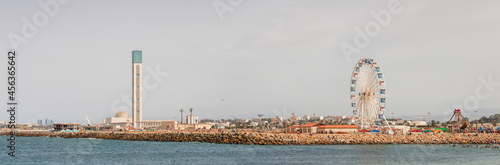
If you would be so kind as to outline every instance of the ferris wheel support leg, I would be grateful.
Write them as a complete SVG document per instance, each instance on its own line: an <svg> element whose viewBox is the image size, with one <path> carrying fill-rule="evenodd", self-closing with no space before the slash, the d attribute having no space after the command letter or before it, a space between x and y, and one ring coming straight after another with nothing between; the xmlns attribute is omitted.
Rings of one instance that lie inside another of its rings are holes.
<svg viewBox="0 0 500 165"><path fill-rule="evenodd" d="M364 119L363 116L364 118L364 112L363 114L364 110L365 112L363 104L361 106L362 109L361 114L361 118L360 116L361 120L361 129L364 129L364 121L363 123ZM362 102L363 103L363 100L361 100L361 104Z"/></svg>
<svg viewBox="0 0 500 165"><path fill-rule="evenodd" d="M393 131L391 127L386 119L385 115L383 115L383 117L386 123L390 129L392 131Z"/></svg>

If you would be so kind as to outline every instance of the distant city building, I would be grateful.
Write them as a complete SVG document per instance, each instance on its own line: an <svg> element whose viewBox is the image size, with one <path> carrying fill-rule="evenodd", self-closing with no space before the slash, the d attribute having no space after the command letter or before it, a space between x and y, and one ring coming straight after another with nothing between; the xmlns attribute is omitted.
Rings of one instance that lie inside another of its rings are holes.
<svg viewBox="0 0 500 165"><path fill-rule="evenodd" d="M138 50L134 50L132 53L132 106L132 122L134 127L136 128L140 128L142 127L141 123L142 117L142 51Z"/></svg>
<svg viewBox="0 0 500 165"><path fill-rule="evenodd" d="M261 120L261 118L252 118L252 121L255 122L260 122Z"/></svg>
<svg viewBox="0 0 500 165"><path fill-rule="evenodd" d="M190 108L190 114L188 115L186 115L186 119L184 120L186 120L185 124L198 124L198 117L197 115L193 115L193 108Z"/></svg>
<svg viewBox="0 0 500 165"><path fill-rule="evenodd" d="M268 117L266 118L261 118L261 121L272 121L270 122L282 121L282 117Z"/></svg>
<svg viewBox="0 0 500 165"><path fill-rule="evenodd" d="M282 122L283 121L283 117L274 117L273 119L272 117L272 122Z"/></svg>
<svg viewBox="0 0 500 165"><path fill-rule="evenodd" d="M310 117L308 115L304 115L303 119L306 120L310 120Z"/></svg>
<svg viewBox="0 0 500 165"><path fill-rule="evenodd" d="M344 116L337 116L327 115L329 116L326 116L322 119L326 120L333 121L339 121L343 119L344 118L346 117Z"/></svg>
<svg viewBox="0 0 500 165"><path fill-rule="evenodd" d="M240 118L236 118L235 121L237 123L247 123L249 120L248 119Z"/></svg>
<svg viewBox="0 0 500 165"><path fill-rule="evenodd" d="M296 116L295 113L292 113L292 117L290 117L291 122L292 121L301 120L301 117L300 116Z"/></svg>
<svg viewBox="0 0 500 165"><path fill-rule="evenodd" d="M28 130L32 128L34 126L38 126L38 124L30 123L16 123L18 124L13 124L15 125L15 129L24 130ZM8 124L8 122L5 123Z"/></svg>
<svg viewBox="0 0 500 165"><path fill-rule="evenodd" d="M309 120L323 120L323 117L321 116L311 116L310 115Z"/></svg>
<svg viewBox="0 0 500 165"><path fill-rule="evenodd" d="M198 116L196 115L187 115L186 118L186 123L189 124L198 124Z"/></svg>
<svg viewBox="0 0 500 165"><path fill-rule="evenodd" d="M8 123L5 121L0 121L0 125L6 125Z"/></svg>
<svg viewBox="0 0 500 165"><path fill-rule="evenodd" d="M45 125L53 125L54 123L55 122L51 119L45 119Z"/></svg>
<svg viewBox="0 0 500 165"><path fill-rule="evenodd" d="M43 124L43 120L39 119L38 120L37 122L39 126L42 126Z"/></svg>

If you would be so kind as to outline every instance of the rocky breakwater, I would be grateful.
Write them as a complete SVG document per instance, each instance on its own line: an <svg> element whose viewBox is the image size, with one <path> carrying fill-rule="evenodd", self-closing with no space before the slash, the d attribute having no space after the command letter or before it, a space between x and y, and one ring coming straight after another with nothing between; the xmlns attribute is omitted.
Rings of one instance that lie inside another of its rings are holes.
<svg viewBox="0 0 500 165"><path fill-rule="evenodd" d="M183 142L197 142L212 143L235 144L260 145L338 145L361 144L366 144L370 145L375 144L488 144L500 141L500 134L460 134L438 133L415 133L411 135L392 135L372 133L340 134L316 134L312 135L304 134L286 134L264 133L226 133L222 132L212 133L203 132L179 133L153 132L77 132L73 133L53 132L35 132L28 131L24 132L17 132L15 136L36 137L50 137L73 138L90 138L116 140L141 141ZM8 135L0 132L0 135Z"/></svg>

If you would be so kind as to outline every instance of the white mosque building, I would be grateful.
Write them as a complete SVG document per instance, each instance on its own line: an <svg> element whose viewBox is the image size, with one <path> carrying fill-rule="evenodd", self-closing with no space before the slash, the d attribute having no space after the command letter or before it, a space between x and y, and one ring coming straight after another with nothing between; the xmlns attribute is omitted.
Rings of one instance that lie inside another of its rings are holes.
<svg viewBox="0 0 500 165"><path fill-rule="evenodd" d="M119 125L120 127L129 126L131 124L132 120L132 118L124 111L120 111L116 113L114 117L110 117L103 120L103 125Z"/></svg>

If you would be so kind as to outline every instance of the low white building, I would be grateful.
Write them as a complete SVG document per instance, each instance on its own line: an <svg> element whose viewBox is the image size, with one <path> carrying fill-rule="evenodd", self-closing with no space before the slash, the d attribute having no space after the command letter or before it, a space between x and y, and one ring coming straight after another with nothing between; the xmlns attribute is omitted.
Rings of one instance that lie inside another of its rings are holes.
<svg viewBox="0 0 500 165"><path fill-rule="evenodd" d="M210 129L212 128L212 124L210 123L201 123L197 124L178 124L175 126L175 130L181 130L198 129Z"/></svg>
<svg viewBox="0 0 500 165"><path fill-rule="evenodd" d="M186 118L186 123L189 124L198 124L198 116L196 115L187 115Z"/></svg>
<svg viewBox="0 0 500 165"><path fill-rule="evenodd" d="M258 126L259 123L257 122L252 122L254 121L250 122L250 126Z"/></svg>
<svg viewBox="0 0 500 165"><path fill-rule="evenodd" d="M428 126L428 125L426 121L408 121L408 122L410 125L411 126L415 125L417 127L424 127Z"/></svg>
<svg viewBox="0 0 500 165"><path fill-rule="evenodd" d="M228 127L231 125L230 122L223 122L219 123L219 126Z"/></svg>
<svg viewBox="0 0 500 165"><path fill-rule="evenodd" d="M131 124L132 120L130 116L124 111L120 111L115 114L115 117L110 117L103 120L103 125L118 125L122 127L127 126L130 124Z"/></svg>
<svg viewBox="0 0 500 165"><path fill-rule="evenodd" d="M410 126L394 125L396 126L391 126L391 128L392 130L398 132L396 133L401 133L406 134L409 130L410 132ZM390 128L387 126L382 126L382 128L387 130L388 129Z"/></svg>
<svg viewBox="0 0 500 165"><path fill-rule="evenodd" d="M143 120L138 123L141 123L143 127L148 128L152 128L169 129L175 129L175 125L179 124L178 123L177 121L171 120Z"/></svg>

